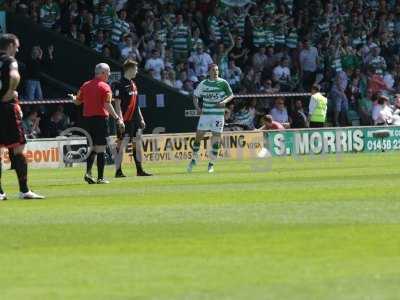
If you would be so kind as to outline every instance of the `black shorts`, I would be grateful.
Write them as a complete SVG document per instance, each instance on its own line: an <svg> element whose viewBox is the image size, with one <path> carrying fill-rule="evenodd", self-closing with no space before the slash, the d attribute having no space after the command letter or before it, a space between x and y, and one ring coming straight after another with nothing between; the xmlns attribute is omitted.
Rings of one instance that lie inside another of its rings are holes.
<svg viewBox="0 0 400 300"><path fill-rule="evenodd" d="M109 137L108 118L106 117L95 116L93 117L85 117L85 129L89 134L92 140L94 146L102 146L107 145L107 138Z"/></svg>
<svg viewBox="0 0 400 300"><path fill-rule="evenodd" d="M22 124L21 113L21 109L19 105L15 103L5 103L0 101L0 147L13 148L26 144L25 133Z"/></svg>
<svg viewBox="0 0 400 300"><path fill-rule="evenodd" d="M130 141L135 137L136 137L137 130L139 129L138 125L134 122L133 121L129 121L124 123L125 127L125 131L124 129L123 133L117 125L117 137L120 141L121 140L125 137L129 137Z"/></svg>

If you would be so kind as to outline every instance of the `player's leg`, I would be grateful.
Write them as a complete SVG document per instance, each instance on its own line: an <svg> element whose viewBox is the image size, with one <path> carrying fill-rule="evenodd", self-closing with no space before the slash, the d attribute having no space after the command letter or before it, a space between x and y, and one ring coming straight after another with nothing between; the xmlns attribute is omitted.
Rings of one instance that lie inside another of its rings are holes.
<svg viewBox="0 0 400 300"><path fill-rule="evenodd" d="M205 135L207 131L199 130L197 130L195 138L193 145L193 156L187 168L187 171L190 173L195 165L196 165L199 158L199 154L201 142Z"/></svg>
<svg viewBox="0 0 400 300"><path fill-rule="evenodd" d="M18 180L20 193L19 197L22 199L43 199L43 196L33 193L28 186L28 169L27 162L23 153L25 148L26 141L24 131L22 124L22 114L20 106L14 103L7 103L4 108L5 115L4 118L8 124L5 127L4 139L3 143L6 148L8 148L11 165L15 170Z"/></svg>
<svg viewBox="0 0 400 300"><path fill-rule="evenodd" d="M115 176L116 178L120 178L127 177L123 174L122 169L122 164L124 151L125 147L129 144L130 139L128 135L125 135L123 131L119 128L117 128L117 135L116 150L114 159L115 163L115 169L116 171ZM129 124L125 124L125 132L130 129L129 128Z"/></svg>
<svg viewBox="0 0 400 300"><path fill-rule="evenodd" d="M215 162L217 159L221 144L221 133L219 132L213 132L212 135L211 139L211 143L210 160L208 166L208 171L209 173L213 173L214 171L214 166Z"/></svg>
<svg viewBox="0 0 400 300"><path fill-rule="evenodd" d="M85 129L90 137L90 140L88 140L88 149L89 153L86 160L86 172L84 176L84 180L89 184L94 184L97 182L93 179L92 174L92 168L97 154L94 148L95 141L96 137L96 130L95 121L93 117L88 117L84 119L84 125Z"/></svg>
<svg viewBox="0 0 400 300"><path fill-rule="evenodd" d="M1 182L2 168L2 164L3 150L1 145L3 145L5 140L5 133L6 133L4 129L5 125L5 112L4 110L5 104L0 101L0 200L6 200L7 198L2 188Z"/></svg>
<svg viewBox="0 0 400 300"><path fill-rule="evenodd" d="M122 163L125 145L124 142L124 137L123 139L119 139L119 137L116 142L116 149L114 161L115 161L115 176L116 178L120 178L127 177L123 174L122 169Z"/></svg>
<svg viewBox="0 0 400 300"><path fill-rule="evenodd" d="M25 144L24 144L13 147L13 154L10 159L15 168L15 170L18 180L20 193L19 197L22 199L43 199L44 197L33 192L29 189L28 184L28 168L26 160L23 152L25 148Z"/></svg>
<svg viewBox="0 0 400 300"><path fill-rule="evenodd" d="M97 157L97 164L98 176L97 183L99 184L110 183L104 179L105 160L105 156L107 141L108 136L109 138L107 119L105 118L96 118L96 131L94 137L94 142L95 146L94 149L96 153Z"/></svg>
<svg viewBox="0 0 400 300"><path fill-rule="evenodd" d="M1 180L2 174L2 157L3 155L1 147L0 150L0 201L5 200L7 200L7 197L2 188Z"/></svg>
<svg viewBox="0 0 400 300"><path fill-rule="evenodd" d="M94 147L94 149L97 155L97 166L98 176L97 183L100 184L105 184L110 182L104 179L105 159L106 146L104 145L98 145Z"/></svg>
<svg viewBox="0 0 400 300"><path fill-rule="evenodd" d="M132 139L132 154L134 161L137 173L137 176L152 176L152 174L148 173L143 170L142 161L142 154L140 146L142 142L142 140L141 135L136 126L134 126L135 128L133 129L134 135Z"/></svg>
<svg viewBox="0 0 400 300"><path fill-rule="evenodd" d="M208 172L210 173L214 172L214 165L218 155L221 144L221 136L223 131L224 123L224 115L216 115L212 117L211 122L211 129L212 133L211 142L210 161L208 167Z"/></svg>

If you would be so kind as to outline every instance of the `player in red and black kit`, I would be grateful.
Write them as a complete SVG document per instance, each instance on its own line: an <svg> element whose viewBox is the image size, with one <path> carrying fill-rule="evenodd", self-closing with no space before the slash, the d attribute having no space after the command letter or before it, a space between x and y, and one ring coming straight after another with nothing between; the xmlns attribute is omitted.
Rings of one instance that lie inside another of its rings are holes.
<svg viewBox="0 0 400 300"><path fill-rule="evenodd" d="M116 169L116 173L115 177L118 178L125 177L122 171L121 166L124 148L128 143L132 142L133 156L137 172L137 176L151 176L151 174L147 173L143 170L140 155L138 155L136 147L136 133L139 128L144 129L146 125L138 103L138 95L137 88L133 80L136 76L137 72L137 62L128 59L123 65L123 75L120 81L117 82L114 87L115 107L117 114L124 120L125 128L124 130L119 129L117 133L118 138L117 145L117 152L115 160Z"/></svg>
<svg viewBox="0 0 400 300"><path fill-rule="evenodd" d="M105 63L101 63L95 66L95 78L84 83L80 89L77 95L70 95L74 100L76 105L83 105L83 113L85 124L85 128L90 136L92 141L89 155L87 159L87 167L84 179L88 184L106 184L110 182L104 178L105 158L105 154L107 143L107 138L109 137L108 124L108 118L110 114L116 120L118 127L123 128L124 124L123 121L115 111L112 105L112 93L111 88L107 83L110 73L110 66ZM92 167L97 155L97 163L98 177L96 182L92 176Z"/></svg>
<svg viewBox="0 0 400 300"><path fill-rule="evenodd" d="M27 163L23 153L26 143L24 131L22 125L22 112L18 102L18 96L17 89L20 79L17 62L14 57L18 50L19 46L19 40L14 34L2 34L0 37L0 81L1 85L0 92L0 200L6 200L7 196L2 189L1 184L1 148L8 148L11 163L16 172L18 179L20 192L19 199L43 199L44 197L29 190L27 182Z"/></svg>

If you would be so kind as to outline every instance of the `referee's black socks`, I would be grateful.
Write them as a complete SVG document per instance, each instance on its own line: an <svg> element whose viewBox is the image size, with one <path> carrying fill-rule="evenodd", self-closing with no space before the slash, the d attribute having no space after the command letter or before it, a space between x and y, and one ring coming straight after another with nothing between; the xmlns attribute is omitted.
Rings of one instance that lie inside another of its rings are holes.
<svg viewBox="0 0 400 300"><path fill-rule="evenodd" d="M27 185L27 163L24 155L22 154L15 154L11 156L12 162L15 168L15 169L18 179L20 190L20 192L25 193L29 192L29 189Z"/></svg>
<svg viewBox="0 0 400 300"><path fill-rule="evenodd" d="M97 153L95 151L91 151L91 152L88 157L87 160L87 167L86 172L87 174L91 174L92 168L94 163L94 159L95 159Z"/></svg>
<svg viewBox="0 0 400 300"><path fill-rule="evenodd" d="M105 153L103 152L99 153L97 153L97 163L98 175L98 179L105 179L102 177L104 177L105 159Z"/></svg>

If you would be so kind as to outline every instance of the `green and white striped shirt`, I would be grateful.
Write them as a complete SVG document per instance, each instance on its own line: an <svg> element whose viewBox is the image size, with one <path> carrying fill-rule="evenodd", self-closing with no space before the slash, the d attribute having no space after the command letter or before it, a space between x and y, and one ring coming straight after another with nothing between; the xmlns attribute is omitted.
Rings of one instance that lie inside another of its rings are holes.
<svg viewBox="0 0 400 300"><path fill-rule="evenodd" d="M114 22L111 35L111 42L115 45L119 45L121 42L122 37L126 34L130 32L130 28L129 23L118 18L114 20Z"/></svg>
<svg viewBox="0 0 400 300"><path fill-rule="evenodd" d="M270 27L266 27L265 31L266 41L266 46L270 46L274 47L275 45L275 37L273 28L272 26Z"/></svg>
<svg viewBox="0 0 400 300"><path fill-rule="evenodd" d="M280 31L275 32L274 38L275 44L282 45L286 44L285 43L285 35L283 31L282 30L278 30Z"/></svg>
<svg viewBox="0 0 400 300"><path fill-rule="evenodd" d="M244 36L245 32L245 27L246 15L242 14L237 17L235 26L238 31L240 36Z"/></svg>
<svg viewBox="0 0 400 300"><path fill-rule="evenodd" d="M263 26L258 26L253 29L253 45L256 47L265 47L267 41L266 40L266 31Z"/></svg>
<svg viewBox="0 0 400 300"><path fill-rule="evenodd" d="M183 25L178 25L173 28L174 35L173 42L173 48L175 52L187 52L189 49L189 31L188 27L182 24Z"/></svg>
<svg viewBox="0 0 400 300"><path fill-rule="evenodd" d="M264 11L265 13L273 15L274 14L276 10L276 6L275 6L274 2L270 1L272 2L265 4L264 9Z"/></svg>
<svg viewBox="0 0 400 300"><path fill-rule="evenodd" d="M217 106L217 104L233 94L232 90L228 82L221 78L217 78L219 79L213 80L206 79L202 81L198 86L194 92L194 95L199 98L201 97L203 100L202 115L224 115L225 109Z"/></svg>
<svg viewBox="0 0 400 300"><path fill-rule="evenodd" d="M50 5L45 4L41 7L40 12L40 21L43 26L47 28L52 28L52 26L56 23L58 16L59 18L60 10L58 4L54 3Z"/></svg>
<svg viewBox="0 0 400 300"><path fill-rule="evenodd" d="M210 16L208 19L208 27L211 33L212 32L213 32L217 41L220 41L222 37L221 29L219 25L219 19L215 16Z"/></svg>
<svg viewBox="0 0 400 300"><path fill-rule="evenodd" d="M298 42L298 34L296 29L295 29L290 30L290 31L286 37L286 45L289 49L293 49L297 48Z"/></svg>

